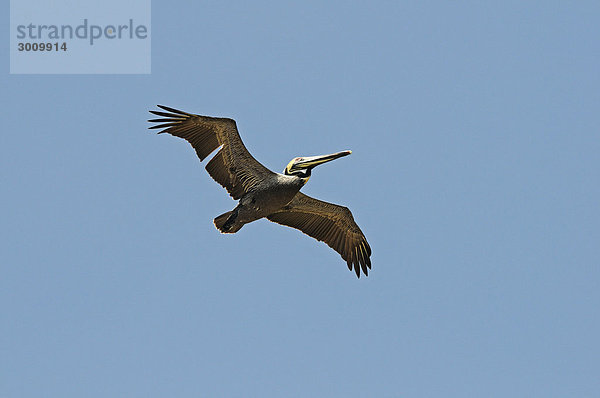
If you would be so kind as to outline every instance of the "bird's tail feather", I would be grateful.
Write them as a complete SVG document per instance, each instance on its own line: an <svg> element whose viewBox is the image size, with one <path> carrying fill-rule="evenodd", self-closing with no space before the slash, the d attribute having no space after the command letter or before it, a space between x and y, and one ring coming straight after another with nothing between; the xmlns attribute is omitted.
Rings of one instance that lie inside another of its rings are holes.
<svg viewBox="0 0 600 398"><path fill-rule="evenodd" d="M220 232L224 233L228 232L224 230L224 226L226 222L232 213L232 211L229 211L215 218L213 221L216 227Z"/></svg>
<svg viewBox="0 0 600 398"><path fill-rule="evenodd" d="M222 233L234 233L238 231L244 224L236 224L234 219L230 219L234 211L229 211L215 218L213 221L217 229Z"/></svg>

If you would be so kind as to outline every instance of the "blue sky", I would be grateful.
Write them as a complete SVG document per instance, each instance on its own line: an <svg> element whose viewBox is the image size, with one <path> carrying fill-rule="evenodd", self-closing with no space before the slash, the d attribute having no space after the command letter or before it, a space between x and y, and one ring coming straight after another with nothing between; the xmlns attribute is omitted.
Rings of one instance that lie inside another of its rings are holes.
<svg viewBox="0 0 600 398"><path fill-rule="evenodd" d="M4 43L1 89L4 119L0 150L1 229L0 234L1 290L0 395L4 397L281 397L335 397L598 396L600 392L600 286L600 135L600 53L597 2L458 2L348 2L152 3L152 75L8 75L8 39ZM357 280L335 252L297 231L261 220L230 236L219 235L211 219L236 205L219 185L212 181L186 142L147 131L148 110L160 103L196 113L235 118L248 149L269 168L280 172L291 158L351 149L353 155L317 168L303 192L350 208L374 250L370 277Z"/></svg>

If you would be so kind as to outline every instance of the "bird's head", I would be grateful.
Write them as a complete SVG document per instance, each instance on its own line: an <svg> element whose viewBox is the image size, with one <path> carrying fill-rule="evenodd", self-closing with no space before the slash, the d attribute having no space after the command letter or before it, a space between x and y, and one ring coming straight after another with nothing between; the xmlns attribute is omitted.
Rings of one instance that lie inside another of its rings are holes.
<svg viewBox="0 0 600 398"><path fill-rule="evenodd" d="M296 176L303 179L304 183L308 182L313 168L319 165L339 158L351 154L350 149L332 154L307 157L296 157L289 162L284 171L284 175Z"/></svg>

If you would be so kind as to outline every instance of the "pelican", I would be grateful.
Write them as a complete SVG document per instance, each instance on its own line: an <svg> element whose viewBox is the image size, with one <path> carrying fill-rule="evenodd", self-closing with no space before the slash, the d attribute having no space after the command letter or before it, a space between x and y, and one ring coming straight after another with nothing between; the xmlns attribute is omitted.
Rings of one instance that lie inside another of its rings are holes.
<svg viewBox="0 0 600 398"><path fill-rule="evenodd" d="M314 167L351 154L349 150L326 155L294 158L287 165L282 174L273 172L257 161L249 152L243 143L234 120L227 118L217 118L188 113L165 106L158 105L163 111L153 110L149 111L160 118L147 120L155 124L149 129L162 129L159 133L167 133L185 140L191 144L201 162L219 147L220 149L205 166L211 177L226 189L232 198L239 201L235 208L215 218L213 223L221 233L236 233L246 224L262 218L297 229L319 241L323 241L340 255L346 262L349 270L353 270L359 279L362 271L366 277L371 266L371 248L348 208L316 199L301 193L300 189L307 183Z"/></svg>

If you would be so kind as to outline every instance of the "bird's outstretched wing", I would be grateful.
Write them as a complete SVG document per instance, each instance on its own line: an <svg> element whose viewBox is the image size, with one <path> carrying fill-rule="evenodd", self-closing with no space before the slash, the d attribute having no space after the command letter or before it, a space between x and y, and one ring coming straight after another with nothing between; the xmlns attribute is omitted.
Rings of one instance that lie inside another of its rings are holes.
<svg viewBox="0 0 600 398"><path fill-rule="evenodd" d="M243 143L239 134L234 120L226 118L217 118L197 115L188 113L165 106L157 105L162 109L168 112L154 111L149 111L162 118L148 120L149 122L158 123L149 129L163 129L159 133L167 133L184 139L192 145L201 161L216 149L223 146L208 163L206 169L213 179L223 186L233 198L237 200L263 180L274 173L257 161L249 152Z"/></svg>
<svg viewBox="0 0 600 398"><path fill-rule="evenodd" d="M370 258L371 249L364 235L356 223L349 209L345 207L318 200L298 192L291 202L280 211L266 217L271 221L297 229L314 238L325 243L340 254L347 263L349 270L354 269L356 275L360 278L360 269L367 277L371 264Z"/></svg>

